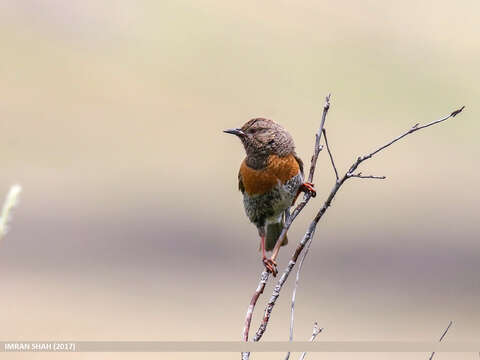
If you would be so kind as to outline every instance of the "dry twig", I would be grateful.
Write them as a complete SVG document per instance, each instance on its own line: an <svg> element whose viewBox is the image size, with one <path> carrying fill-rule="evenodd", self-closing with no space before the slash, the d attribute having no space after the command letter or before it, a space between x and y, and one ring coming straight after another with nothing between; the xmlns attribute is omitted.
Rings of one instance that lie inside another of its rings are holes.
<svg viewBox="0 0 480 360"><path fill-rule="evenodd" d="M310 240L303 255L301 260L300 261L299 266L297 272L294 288L292 295L291 307L291 311L290 330L289 341L293 341L294 319L295 303L296 297L296 293L299 281L300 273L303 266L304 261L308 253L311 244L311 240ZM290 352L288 352L286 356L285 360L288 360L290 356ZM314 334L315 332L316 327L318 327L317 323L315 321L314 330Z"/></svg>
<svg viewBox="0 0 480 360"><path fill-rule="evenodd" d="M351 174L350 177L354 177L366 179L386 179L386 177L384 176L365 175L362 175L362 172L357 173L359 174Z"/></svg>
<svg viewBox="0 0 480 360"><path fill-rule="evenodd" d="M447 327L441 336L439 340L440 343L446 335L450 328L453 322L451 321L450 321ZM435 354L435 352L432 352L429 358L429 360L432 360Z"/></svg>
<svg viewBox="0 0 480 360"><path fill-rule="evenodd" d="M309 341L312 342L314 341L317 335L321 332L322 332L323 328L319 328L317 322L315 322L314 325L311 337ZM306 355L306 352L303 352L300 357L299 360L304 360Z"/></svg>
<svg viewBox="0 0 480 360"><path fill-rule="evenodd" d="M333 157L328 143L328 137L327 139L326 129L323 129L324 136L325 142L327 149L331 162L334 172L335 172L336 180L339 180L339 177L337 169L335 165Z"/></svg>

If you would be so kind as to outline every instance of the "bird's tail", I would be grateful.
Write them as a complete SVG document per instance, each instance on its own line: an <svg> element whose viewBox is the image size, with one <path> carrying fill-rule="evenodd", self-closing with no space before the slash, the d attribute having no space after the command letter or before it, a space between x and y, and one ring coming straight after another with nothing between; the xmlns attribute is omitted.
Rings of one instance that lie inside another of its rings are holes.
<svg viewBox="0 0 480 360"><path fill-rule="evenodd" d="M266 236L265 243L266 251L270 251L274 248L277 241L283 229L284 223L284 218L282 215L281 221L277 223L267 224L266 231ZM285 236L281 245L284 246L288 244L288 239L286 235Z"/></svg>

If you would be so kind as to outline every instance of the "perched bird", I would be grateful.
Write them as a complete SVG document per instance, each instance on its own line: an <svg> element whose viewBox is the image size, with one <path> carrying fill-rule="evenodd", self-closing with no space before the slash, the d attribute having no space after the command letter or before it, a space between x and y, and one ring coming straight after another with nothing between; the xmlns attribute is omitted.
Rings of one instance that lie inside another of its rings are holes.
<svg viewBox="0 0 480 360"><path fill-rule="evenodd" d="M241 140L246 152L246 157L240 167L238 178L239 189L242 193L246 213L251 222L256 225L261 241L260 246L262 253L262 260L267 270L276 275L276 266L275 259L280 246L278 244L270 260L266 256L266 251L273 250L283 229L285 210L292 206L301 191L312 191L312 196L316 195L312 183L304 183L303 168L303 162L296 154L293 140L291 136L283 127L271 120L262 118L256 118L247 122L240 128L224 130L224 132L235 135ZM287 245L288 240L285 235L281 245Z"/></svg>

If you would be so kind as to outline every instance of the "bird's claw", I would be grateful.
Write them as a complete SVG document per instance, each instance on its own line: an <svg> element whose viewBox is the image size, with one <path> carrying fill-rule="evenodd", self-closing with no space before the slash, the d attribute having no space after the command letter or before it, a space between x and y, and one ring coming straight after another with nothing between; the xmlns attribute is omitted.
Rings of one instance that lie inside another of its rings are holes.
<svg viewBox="0 0 480 360"><path fill-rule="evenodd" d="M265 267L268 272L272 273L272 274L275 278L278 272L276 268L277 263L273 260L265 257L264 256L262 260Z"/></svg>
<svg viewBox="0 0 480 360"><path fill-rule="evenodd" d="M306 183L302 184L301 189L302 191L307 192L307 191L310 192L311 196L314 197L316 196L316 190L314 188L314 184L309 182L304 182Z"/></svg>

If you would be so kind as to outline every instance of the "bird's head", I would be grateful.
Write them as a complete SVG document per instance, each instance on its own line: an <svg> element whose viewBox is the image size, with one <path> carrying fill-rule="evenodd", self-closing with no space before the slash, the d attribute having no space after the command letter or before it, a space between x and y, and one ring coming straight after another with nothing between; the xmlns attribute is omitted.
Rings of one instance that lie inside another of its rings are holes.
<svg viewBox="0 0 480 360"><path fill-rule="evenodd" d="M272 120L261 118L256 118L249 121L239 128L225 130L224 132L235 135L241 139L247 154L247 158L257 158L258 161L262 160L270 155L286 156L294 151L294 143L292 138L288 132L281 126Z"/></svg>

